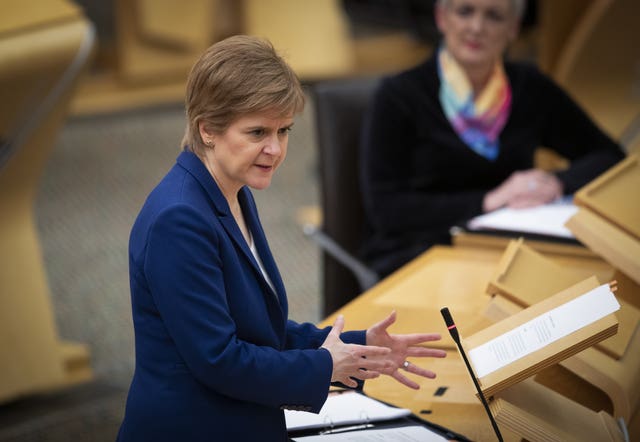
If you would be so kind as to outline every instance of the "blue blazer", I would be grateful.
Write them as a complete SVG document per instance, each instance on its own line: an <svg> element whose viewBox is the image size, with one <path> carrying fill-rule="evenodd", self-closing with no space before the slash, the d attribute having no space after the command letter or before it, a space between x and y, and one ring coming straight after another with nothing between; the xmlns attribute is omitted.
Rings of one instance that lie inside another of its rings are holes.
<svg viewBox="0 0 640 442"><path fill-rule="evenodd" d="M290 408L318 412L326 399L332 372L332 360L328 351L319 348L330 330L287 320L288 307L284 286L262 229L253 198L248 188L240 189L239 200L263 264L275 288L275 293L266 281L240 231L220 190L198 157L189 152L182 152L174 166L148 197L132 229L129 247L130 280L136 352L135 370L127 401L125 415L118 437L120 442L163 441L287 441L283 409ZM365 344L365 332L345 332L341 338L347 342Z"/></svg>

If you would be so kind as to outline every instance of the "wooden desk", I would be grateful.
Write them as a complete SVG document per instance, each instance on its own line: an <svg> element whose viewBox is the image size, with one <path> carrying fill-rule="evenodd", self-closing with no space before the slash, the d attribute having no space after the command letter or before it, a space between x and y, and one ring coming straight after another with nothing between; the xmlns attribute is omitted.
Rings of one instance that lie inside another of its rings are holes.
<svg viewBox="0 0 640 442"><path fill-rule="evenodd" d="M462 333L469 333L486 323L479 314L491 299L484 293L486 283L490 278L501 254L500 250L490 250L438 247L434 247L323 321L322 325L331 325L338 314L345 314L346 329L360 329L365 328L385 317L394 308L398 313L398 322L392 326L391 332L402 333L423 331L441 333L444 339L437 344L447 349L448 357L444 359L433 359L425 363L438 374L435 380L417 378L422 388L416 391L401 387L396 381L385 376L366 383L365 391L372 396L391 403L411 409L416 414L436 423L446 426L474 440L494 440L495 436L481 405L475 397L473 385L449 335L439 312L440 307L450 306ZM434 396L439 387L447 388L442 396ZM428 410L430 414L420 414L422 410Z"/></svg>
<svg viewBox="0 0 640 442"><path fill-rule="evenodd" d="M481 404L476 398L473 385L447 331L439 311L443 306L448 306L455 318L462 336L468 335L491 324L483 314L490 304L491 298L485 294L485 288L495 270L503 250L459 247L434 247L324 320L322 326L331 325L338 314L344 314L346 329L363 329L382 319L394 308L398 313L398 319L390 331L396 333L423 332L440 332L444 339L435 345L446 349L449 357L418 362L434 370L438 377L434 380L416 378L422 389L415 391L403 387L387 376L365 383L365 392L373 397L410 409L416 414L477 441L494 441L495 437ZM572 261L563 256L563 265L581 268L580 259ZM504 429L505 440L519 440L516 436ZM436 394L441 386L446 388L444 394ZM562 382L572 382L571 376ZM421 413L425 409L429 414Z"/></svg>

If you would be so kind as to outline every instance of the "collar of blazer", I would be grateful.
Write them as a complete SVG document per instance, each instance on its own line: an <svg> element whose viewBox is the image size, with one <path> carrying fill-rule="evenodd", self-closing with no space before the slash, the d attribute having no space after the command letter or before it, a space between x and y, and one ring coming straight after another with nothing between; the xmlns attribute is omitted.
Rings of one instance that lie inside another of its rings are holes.
<svg viewBox="0 0 640 442"><path fill-rule="evenodd" d="M263 230L259 220L256 206L250 191L246 186L241 189L239 199L248 226L251 230L254 242L264 266L276 290L275 295L265 279L251 251L231 213L227 201L207 169L199 158L191 152L184 151L179 155L177 160L178 164L187 170L197 180L208 195L214 207L218 219L229 236L252 266L256 276L262 285L269 305L280 303L277 309L283 311L285 319L287 314L287 302L283 283L274 259L271 253Z"/></svg>

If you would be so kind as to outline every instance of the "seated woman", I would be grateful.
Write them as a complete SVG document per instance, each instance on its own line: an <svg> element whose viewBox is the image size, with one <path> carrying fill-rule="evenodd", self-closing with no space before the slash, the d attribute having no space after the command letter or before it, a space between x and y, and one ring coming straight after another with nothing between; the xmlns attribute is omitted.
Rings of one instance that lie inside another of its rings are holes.
<svg viewBox="0 0 640 442"><path fill-rule="evenodd" d="M432 57L416 67L382 81L366 118L361 155L361 184L368 227L363 253L364 260L383 277L435 244L450 243L449 228L466 219L502 207L529 207L547 203L565 194L571 194L624 157L621 147L604 133L566 93L533 66L521 63L502 62L507 44L516 37L524 7L524 0L438 0L435 7L436 22L443 36L442 44ZM565 170L550 173L534 168L534 151L540 146L550 148L569 160L571 165Z"/></svg>

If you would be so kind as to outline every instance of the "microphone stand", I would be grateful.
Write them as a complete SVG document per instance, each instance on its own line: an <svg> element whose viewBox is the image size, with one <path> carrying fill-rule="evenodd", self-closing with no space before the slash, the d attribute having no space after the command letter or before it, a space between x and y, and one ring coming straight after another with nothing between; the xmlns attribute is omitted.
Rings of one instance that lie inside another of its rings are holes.
<svg viewBox="0 0 640 442"><path fill-rule="evenodd" d="M499 442L503 442L503 438L495 420L490 410L486 399L482 391L464 350L462 346L457 328L450 313L448 308L446 306L440 310L451 336L455 342L460 353L465 363L467 369L470 374L476 389Z"/></svg>

